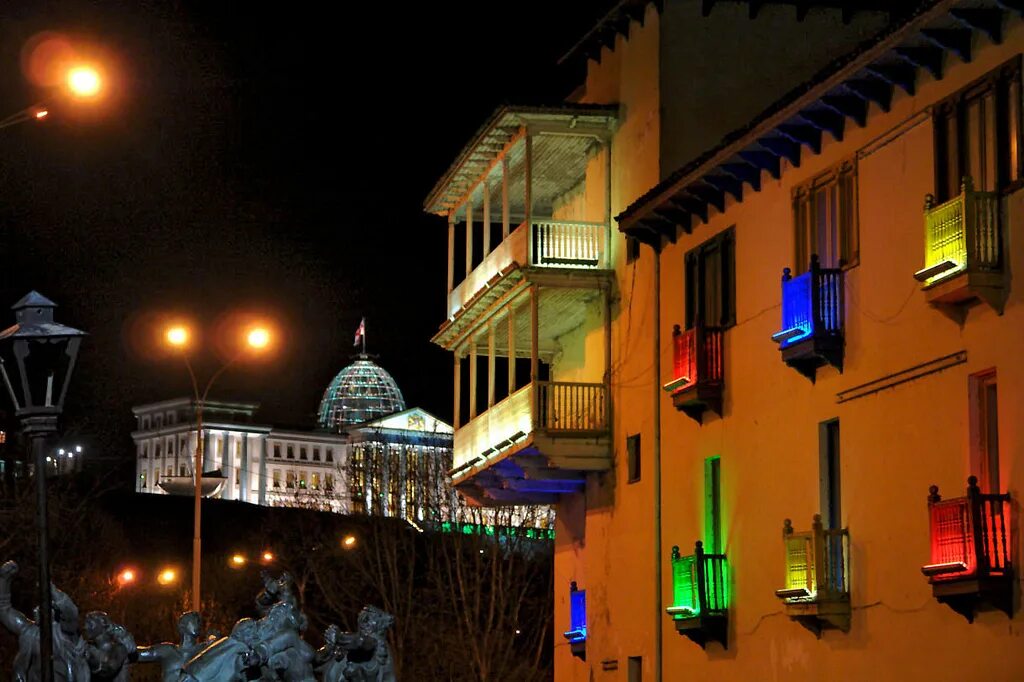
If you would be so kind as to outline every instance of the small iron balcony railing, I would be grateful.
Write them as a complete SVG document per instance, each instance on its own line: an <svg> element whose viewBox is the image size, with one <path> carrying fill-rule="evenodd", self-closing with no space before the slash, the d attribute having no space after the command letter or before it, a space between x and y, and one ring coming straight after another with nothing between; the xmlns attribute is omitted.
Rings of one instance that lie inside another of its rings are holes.
<svg viewBox="0 0 1024 682"><path fill-rule="evenodd" d="M808 338L823 335L841 335L843 328L843 270L821 268L817 255L812 255L809 270L793 278L790 268L784 268L782 278L782 329L772 336L772 340L780 344L780 349L784 349Z"/></svg>
<svg viewBox="0 0 1024 682"><path fill-rule="evenodd" d="M813 519L811 531L795 532L789 519L785 519L783 533L786 567L786 588L776 591L776 595L788 603L836 601L849 598L849 529L824 529L820 515L816 514Z"/></svg>
<svg viewBox="0 0 1024 682"><path fill-rule="evenodd" d="M724 373L722 329L707 327L698 322L690 329L683 332L678 324L673 327L673 378L664 388L674 394L684 392L700 384L722 383Z"/></svg>
<svg viewBox="0 0 1024 682"><path fill-rule="evenodd" d="M1010 553L1010 494L981 494L975 475L968 478L967 496L942 500L935 485L931 486L928 501L930 520L931 562L921 569L933 584L967 578L984 577L1004 577L1010 575L1012 568Z"/></svg>
<svg viewBox="0 0 1024 682"><path fill-rule="evenodd" d="M913 277L929 286L966 270L998 272L1002 259L1000 217L1000 195L994 192L975 191L971 177L964 177L959 195L940 205L935 205L933 195L927 195L925 201L925 265Z"/></svg>
<svg viewBox="0 0 1024 682"><path fill-rule="evenodd" d="M673 587L673 603L665 610L676 620L693 618L703 615L724 615L728 608L729 594L726 558L724 554L708 554L704 552L702 542L697 541L694 554L682 557L678 545L672 548L671 560Z"/></svg>

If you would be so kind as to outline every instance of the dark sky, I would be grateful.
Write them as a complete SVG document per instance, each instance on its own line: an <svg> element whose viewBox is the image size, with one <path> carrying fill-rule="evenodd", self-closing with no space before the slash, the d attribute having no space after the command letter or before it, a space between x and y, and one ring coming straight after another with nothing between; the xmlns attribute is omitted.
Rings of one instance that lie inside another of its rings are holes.
<svg viewBox="0 0 1024 682"><path fill-rule="evenodd" d="M108 47L118 67L115 93L94 113L54 110L48 121L0 130L0 315L11 318L5 307L34 287L60 304L57 319L90 331L68 401L69 426L94 433L113 450L130 451L131 405L186 394L187 375L176 359L146 354L143 333L155 315L171 311L193 315L206 328L231 311L255 311L277 320L287 332L273 362L233 369L213 395L260 401L264 421L308 426L327 382L348 362L359 318L366 316L370 351L395 377L410 403L450 418L451 358L428 341L444 317L446 234L443 220L421 214L421 200L488 114L500 103L557 100L569 92L577 75L553 64L603 13L610 2L531 0L505 5L467 1L404 3L241 3L205 0L42 1L5 0L0 15L0 117L47 95L27 83L18 62L23 44L43 29L60 31L78 40ZM197 358L203 373L215 368L215 357Z"/></svg>

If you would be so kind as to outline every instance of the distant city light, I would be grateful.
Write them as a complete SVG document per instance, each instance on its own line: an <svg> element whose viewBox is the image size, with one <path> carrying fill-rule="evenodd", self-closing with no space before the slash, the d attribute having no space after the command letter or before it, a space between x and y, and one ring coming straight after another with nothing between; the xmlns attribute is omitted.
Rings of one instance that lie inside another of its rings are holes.
<svg viewBox="0 0 1024 682"><path fill-rule="evenodd" d="M230 565L234 568L241 568L248 562L245 556L241 554L233 554L230 559Z"/></svg>
<svg viewBox="0 0 1024 682"><path fill-rule="evenodd" d="M75 452L77 453L81 453L82 451L83 450L81 445L76 445L75 448Z"/></svg>
<svg viewBox="0 0 1024 682"><path fill-rule="evenodd" d="M136 581L137 575L133 569L129 568L126 568L118 574L117 579L119 585L124 586L134 583Z"/></svg>
<svg viewBox="0 0 1024 682"><path fill-rule="evenodd" d="M158 574L157 579L158 583L163 586L169 586L174 584L177 580L178 576L176 570L172 568L165 568Z"/></svg>
<svg viewBox="0 0 1024 682"><path fill-rule="evenodd" d="M270 551L264 551L262 555L262 562L267 563L273 562L275 558L274 554Z"/></svg>
<svg viewBox="0 0 1024 682"><path fill-rule="evenodd" d="M342 541L342 546L347 549L351 549L355 547L357 543L356 537L350 534L345 537Z"/></svg>

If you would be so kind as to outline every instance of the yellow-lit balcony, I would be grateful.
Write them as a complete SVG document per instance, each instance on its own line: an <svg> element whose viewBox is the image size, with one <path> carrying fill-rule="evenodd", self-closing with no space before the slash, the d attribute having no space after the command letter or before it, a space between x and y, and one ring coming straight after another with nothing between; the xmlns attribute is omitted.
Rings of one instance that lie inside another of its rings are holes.
<svg viewBox="0 0 1024 682"><path fill-rule="evenodd" d="M1005 282L1003 257L1001 196L996 192L975 191L971 177L964 177L960 195L936 206L932 195L927 196L925 202L925 263L922 269L914 273L914 277L922 283L928 301L934 305L950 308L979 298L1001 314L1005 299ZM954 317L962 317L962 310L953 309Z"/></svg>

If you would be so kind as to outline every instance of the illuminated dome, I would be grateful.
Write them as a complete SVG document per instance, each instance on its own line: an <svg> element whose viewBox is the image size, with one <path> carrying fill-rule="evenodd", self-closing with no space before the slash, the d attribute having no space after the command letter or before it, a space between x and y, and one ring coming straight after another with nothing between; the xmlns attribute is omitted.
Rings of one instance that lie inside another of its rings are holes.
<svg viewBox="0 0 1024 682"><path fill-rule="evenodd" d="M355 362L341 370L326 389L318 411L318 424L322 429L337 430L404 410L406 406L401 392L391 375L362 354Z"/></svg>

